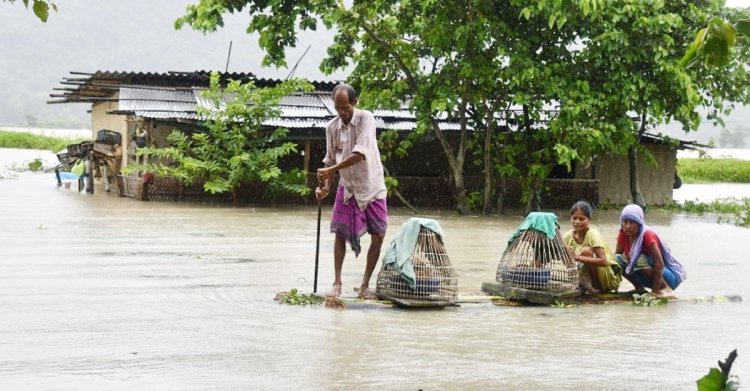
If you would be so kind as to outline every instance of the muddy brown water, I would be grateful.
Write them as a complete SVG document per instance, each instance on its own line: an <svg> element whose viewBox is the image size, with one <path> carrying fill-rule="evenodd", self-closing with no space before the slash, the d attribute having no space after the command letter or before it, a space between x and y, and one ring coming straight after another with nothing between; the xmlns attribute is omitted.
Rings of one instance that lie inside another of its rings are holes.
<svg viewBox="0 0 750 391"><path fill-rule="evenodd" d="M593 305L562 309L549 307L499 307L484 303L439 310L412 310L356 307L344 310L279 305L272 299L277 292L295 287L308 292L312 289L317 208L313 206L274 208L238 208L135 201L100 191L92 195L56 187L52 174L26 174L0 181L0 384L6 390L121 390L144 389L203 390L256 389L293 390L542 389L695 390L695 382L734 348L740 353L733 372L750 385L750 312L746 303L707 303L675 302L665 306ZM715 223L715 217L653 213L646 218L686 266L689 276L676 293L691 297L719 294L738 294L750 298L749 229ZM439 221L446 233L445 245L458 274L461 295L478 294L482 281L491 281L507 239L521 220L521 216L461 217L432 211L424 214ZM324 208L319 290L327 290L332 281L332 237L326 230L330 211ZM344 266L344 291L352 296L365 262L348 253ZM617 226L617 211L596 213L594 223L613 244ZM412 214L402 210L392 210L386 243Z"/></svg>

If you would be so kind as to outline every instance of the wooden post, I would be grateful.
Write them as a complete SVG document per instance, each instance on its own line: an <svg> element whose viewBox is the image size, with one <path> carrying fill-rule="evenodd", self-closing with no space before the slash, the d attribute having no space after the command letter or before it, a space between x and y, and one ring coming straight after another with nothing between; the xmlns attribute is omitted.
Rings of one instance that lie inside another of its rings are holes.
<svg viewBox="0 0 750 391"><path fill-rule="evenodd" d="M304 151L303 168L306 173L310 173L310 162L311 144L311 140L308 138L305 142Z"/></svg>

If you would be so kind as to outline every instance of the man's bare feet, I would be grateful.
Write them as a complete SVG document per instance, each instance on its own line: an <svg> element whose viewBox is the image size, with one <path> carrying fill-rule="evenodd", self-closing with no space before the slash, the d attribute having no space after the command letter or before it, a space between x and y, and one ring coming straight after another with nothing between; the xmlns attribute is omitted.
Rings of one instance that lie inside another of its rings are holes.
<svg viewBox="0 0 750 391"><path fill-rule="evenodd" d="M369 300L377 300L378 298L369 288L365 287L366 288L360 288L359 291L358 295L358 299Z"/></svg>
<svg viewBox="0 0 750 391"><path fill-rule="evenodd" d="M337 297L341 296L342 290L342 284L340 283L334 283L332 288L326 295L326 296L331 297Z"/></svg>

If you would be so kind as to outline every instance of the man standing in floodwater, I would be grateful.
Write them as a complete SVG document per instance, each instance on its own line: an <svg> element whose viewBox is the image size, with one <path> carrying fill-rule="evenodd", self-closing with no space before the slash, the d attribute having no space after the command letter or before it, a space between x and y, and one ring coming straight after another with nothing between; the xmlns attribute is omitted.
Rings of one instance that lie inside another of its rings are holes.
<svg viewBox="0 0 750 391"><path fill-rule="evenodd" d="M370 111L357 109L358 99L355 89L348 84L339 84L334 88L333 97L337 117L329 122L326 129L326 154L323 160L325 168L318 169L317 176L322 186L316 188L316 198L321 201L330 193L336 171L341 174L336 192L331 223L331 232L335 234L334 249L334 264L335 278L329 296L337 297L341 295L342 285L341 273L348 240L356 257L361 252L360 238L366 231L371 237L371 243L367 255L365 270L358 294L358 298L371 299L377 298L369 288L369 282L378 261L387 226L386 189L377 141L374 117Z"/></svg>

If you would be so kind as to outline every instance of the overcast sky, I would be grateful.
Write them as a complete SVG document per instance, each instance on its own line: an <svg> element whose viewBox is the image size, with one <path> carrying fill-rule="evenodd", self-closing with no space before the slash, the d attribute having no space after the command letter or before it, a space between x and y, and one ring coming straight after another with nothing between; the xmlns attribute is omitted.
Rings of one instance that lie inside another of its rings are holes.
<svg viewBox="0 0 750 391"><path fill-rule="evenodd" d="M49 94L70 71L93 72L98 70L155 72L209 70L225 70L230 42L232 47L228 70L232 72L251 72L262 77L285 78L289 73L289 69L261 68L262 53L257 47L257 36L247 34L245 30L250 18L245 14L226 17L225 27L214 33L204 35L189 28L177 31L173 27L174 20L183 15L190 0L134 0L120 1L71 0L57 2L60 12L51 14L47 23L40 22L30 10L26 10L20 0L13 4L0 1L0 70L0 125L21 125L26 114L43 113L39 116L76 115L85 116L86 108L81 105L45 105ZM298 66L295 76L313 79L339 80L346 77L342 72L329 76L324 75L317 69L332 36L329 32L316 35L303 33L296 48L290 49L286 55L291 68L309 45L313 45Z"/></svg>

